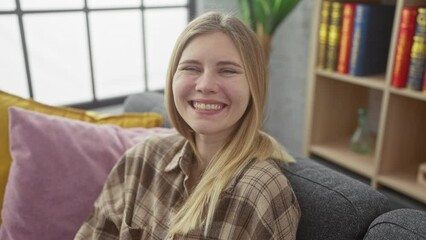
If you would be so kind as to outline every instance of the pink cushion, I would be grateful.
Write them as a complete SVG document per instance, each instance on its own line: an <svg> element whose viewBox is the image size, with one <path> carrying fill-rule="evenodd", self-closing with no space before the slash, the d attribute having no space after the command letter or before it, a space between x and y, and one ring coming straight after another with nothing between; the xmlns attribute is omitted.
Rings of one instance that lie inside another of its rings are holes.
<svg viewBox="0 0 426 240"><path fill-rule="evenodd" d="M12 163L5 195L4 206L2 212L3 223L0 229L0 239L44 239L72 239L83 222L88 216L110 170L124 152L145 138L153 134L170 132L174 130L162 128L153 128L149 129L141 128L126 129L111 125L97 125L55 116L50 116L13 107L9 109L10 123L10 144L12 159Z"/></svg>

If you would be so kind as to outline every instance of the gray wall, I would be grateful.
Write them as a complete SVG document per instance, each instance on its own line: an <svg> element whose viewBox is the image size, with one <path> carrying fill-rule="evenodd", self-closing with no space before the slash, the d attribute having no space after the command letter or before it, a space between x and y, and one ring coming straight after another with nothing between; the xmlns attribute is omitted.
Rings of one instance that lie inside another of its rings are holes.
<svg viewBox="0 0 426 240"><path fill-rule="evenodd" d="M220 11L234 13L238 13L238 3L237 5L238 0L196 0L196 2L197 14L201 14L210 11Z"/></svg>
<svg viewBox="0 0 426 240"><path fill-rule="evenodd" d="M273 136L289 150L295 154L301 154L302 150L304 130L304 113L306 94L310 31L311 29L311 19L314 1L308 0L301 0L298 5L287 17L276 32L273 38L272 47L272 51L270 59L270 87L267 112L265 126L265 130ZM237 0L203 0L197 2L197 13L199 14L212 10L217 10L234 13L238 13L238 9Z"/></svg>

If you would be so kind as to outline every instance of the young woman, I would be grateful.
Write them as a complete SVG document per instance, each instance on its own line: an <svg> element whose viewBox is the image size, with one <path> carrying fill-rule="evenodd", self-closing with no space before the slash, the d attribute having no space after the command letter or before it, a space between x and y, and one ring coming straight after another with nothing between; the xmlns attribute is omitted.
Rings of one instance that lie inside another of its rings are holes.
<svg viewBox="0 0 426 240"><path fill-rule="evenodd" d="M165 94L169 117L178 134L152 137L128 151L113 169L99 197L95 203L93 212L77 234L76 239L263 239L295 239L300 213L298 202L288 181L276 161L289 163L295 161L272 137L261 131L267 90L267 67L261 47L254 33L237 18L212 12L202 15L191 22L179 37L170 61Z"/></svg>

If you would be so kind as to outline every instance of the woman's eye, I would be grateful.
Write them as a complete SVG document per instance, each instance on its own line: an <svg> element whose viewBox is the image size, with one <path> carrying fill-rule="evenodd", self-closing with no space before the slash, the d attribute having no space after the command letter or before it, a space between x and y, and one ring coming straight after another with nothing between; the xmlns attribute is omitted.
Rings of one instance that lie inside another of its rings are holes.
<svg viewBox="0 0 426 240"><path fill-rule="evenodd" d="M221 72L225 74L229 74L228 75L239 73L235 70L233 69L223 69Z"/></svg>
<svg viewBox="0 0 426 240"><path fill-rule="evenodd" d="M181 70L184 71L195 72L199 70L195 67L182 67Z"/></svg>

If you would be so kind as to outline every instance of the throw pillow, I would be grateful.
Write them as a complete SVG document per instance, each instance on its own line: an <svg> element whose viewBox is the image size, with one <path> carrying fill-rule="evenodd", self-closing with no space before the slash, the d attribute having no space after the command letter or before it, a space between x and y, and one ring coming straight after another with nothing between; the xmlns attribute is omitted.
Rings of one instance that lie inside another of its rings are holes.
<svg viewBox="0 0 426 240"><path fill-rule="evenodd" d="M144 139L154 134L167 134L175 131L167 128L122 128L112 125L97 125L55 116L51 116L13 107L9 110L10 120L10 139L12 163L4 200L4 207L2 211L3 221L0 231L0 239L72 239L90 212L94 202L100 192L109 172L125 151Z"/></svg>
<svg viewBox="0 0 426 240"><path fill-rule="evenodd" d="M8 119L8 108L14 106L23 108L51 115L60 116L83 121L102 124L115 124L124 127L143 127L147 128L152 127L158 127L162 125L162 119L161 115L154 113L137 113L108 116L106 115L99 115L93 112L66 107L55 107L43 104L32 100L26 99L1 91L0 92L0 173L0 209L2 209L3 198L9 172L11 158L9 150L9 137L8 128L9 124Z"/></svg>

